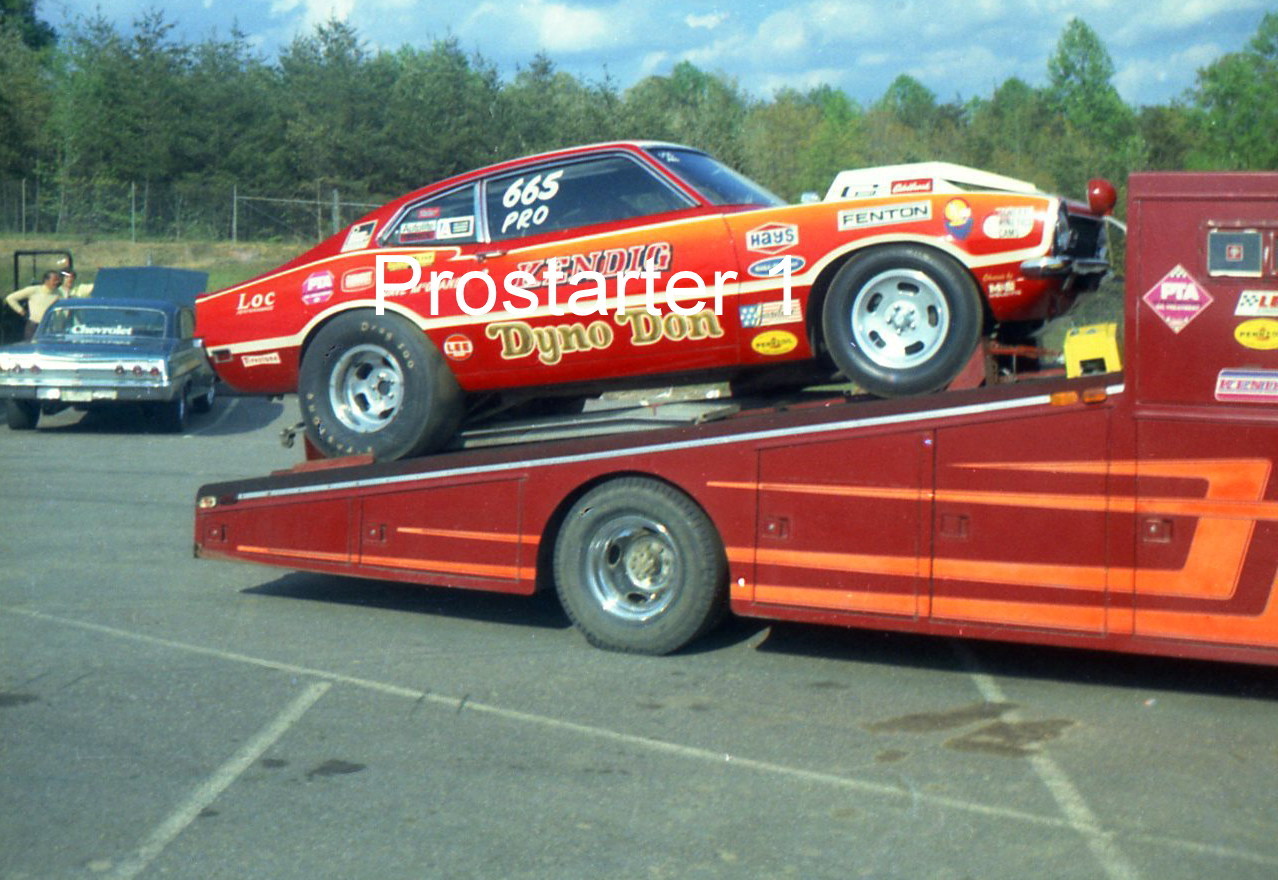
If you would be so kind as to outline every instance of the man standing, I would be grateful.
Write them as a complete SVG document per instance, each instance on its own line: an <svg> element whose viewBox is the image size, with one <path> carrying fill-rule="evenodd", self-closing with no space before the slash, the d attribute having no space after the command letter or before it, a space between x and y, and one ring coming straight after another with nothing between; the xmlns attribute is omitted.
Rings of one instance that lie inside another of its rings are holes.
<svg viewBox="0 0 1278 880"><path fill-rule="evenodd" d="M59 286L62 280L62 274L56 270L50 270L44 274L42 282L13 292L4 299L8 307L27 318L23 336L24 341L30 341L44 314L51 305L63 297Z"/></svg>

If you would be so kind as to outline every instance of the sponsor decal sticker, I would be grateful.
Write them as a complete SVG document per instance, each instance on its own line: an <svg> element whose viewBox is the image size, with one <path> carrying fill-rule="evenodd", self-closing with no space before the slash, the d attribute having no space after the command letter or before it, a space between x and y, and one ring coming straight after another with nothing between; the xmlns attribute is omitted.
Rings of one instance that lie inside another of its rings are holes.
<svg viewBox="0 0 1278 880"><path fill-rule="evenodd" d="M747 232L746 237L746 248L751 251L769 254L777 254L799 245L799 231L796 225L776 222L763 225Z"/></svg>
<svg viewBox="0 0 1278 880"><path fill-rule="evenodd" d="M1278 321L1266 318L1258 318L1244 322L1235 329L1235 340L1248 349L1266 351L1278 349Z"/></svg>
<svg viewBox="0 0 1278 880"><path fill-rule="evenodd" d="M307 277L302 286L302 301L307 305L316 305L328 301L333 295L335 281L333 273L327 270L322 270L311 274Z"/></svg>
<svg viewBox="0 0 1278 880"><path fill-rule="evenodd" d="M990 283L987 288L987 295L991 299L1003 298L1017 296L1020 292L1016 280L1004 280Z"/></svg>
<svg viewBox="0 0 1278 880"><path fill-rule="evenodd" d="M973 226L973 213L971 207L964 199L954 198L947 202L944 209L944 221L947 232L956 239L965 240L970 233Z"/></svg>
<svg viewBox="0 0 1278 880"><path fill-rule="evenodd" d="M739 306L739 315L741 326L746 329L757 329L765 327L780 325L802 323L803 317L800 303L796 300L791 300L789 312L786 312L784 301L769 302Z"/></svg>
<svg viewBox="0 0 1278 880"><path fill-rule="evenodd" d="M471 237L474 231L474 216L469 216L438 220L434 236L439 240L448 240Z"/></svg>
<svg viewBox="0 0 1278 880"><path fill-rule="evenodd" d="M281 358L279 352L271 352L271 353L256 355L242 355L242 364L246 368L268 365L277 365L281 364Z"/></svg>
<svg viewBox="0 0 1278 880"><path fill-rule="evenodd" d="M377 225L377 221L368 221L351 227L340 251L344 252L366 248L370 243Z"/></svg>
<svg viewBox="0 0 1278 880"><path fill-rule="evenodd" d="M375 277L374 269L369 268L348 270L342 275L341 288L343 292L354 292L368 289L374 287Z"/></svg>
<svg viewBox="0 0 1278 880"><path fill-rule="evenodd" d="M893 181L890 187L890 192L892 195L921 193L931 193L933 190L933 182L931 178L923 178L921 179L916 179Z"/></svg>
<svg viewBox="0 0 1278 880"><path fill-rule="evenodd" d="M1278 317L1278 290L1273 291L1255 290L1245 290L1240 295L1234 314L1239 317Z"/></svg>
<svg viewBox="0 0 1278 880"><path fill-rule="evenodd" d="M500 356L506 360L518 359L535 353L542 364L552 366L562 361L564 355L611 348L619 333L628 334L624 341L634 347L650 346L664 340L675 341L694 341L722 337L724 333L717 316L707 309L691 315L672 313L657 316L641 310L624 312L613 317L613 322L622 329L615 331L606 320L599 320L535 327L524 321L496 322L485 327L485 336L501 343Z"/></svg>
<svg viewBox="0 0 1278 880"><path fill-rule="evenodd" d="M1258 403L1266 404L1278 402L1278 371L1266 370L1249 370L1227 369L1219 373L1215 391L1215 400L1223 402Z"/></svg>
<svg viewBox="0 0 1278 880"><path fill-rule="evenodd" d="M797 336L787 331L777 330L772 330L760 334L752 339L751 346L756 353L766 356L778 356L786 354L794 350L798 344Z"/></svg>
<svg viewBox="0 0 1278 880"><path fill-rule="evenodd" d="M1213 298L1192 276L1183 266L1178 265L1142 297L1144 301L1174 333L1179 333L1213 302Z"/></svg>
<svg viewBox="0 0 1278 880"><path fill-rule="evenodd" d="M787 274L794 275L801 271L805 265L805 260L798 256L788 255L789 256L773 257L758 261L751 265L748 270L751 276L761 278L780 278Z"/></svg>
<svg viewBox="0 0 1278 880"><path fill-rule="evenodd" d="M474 346L470 338L462 334L452 334L445 339L443 345L443 352L450 360L463 361L471 357L474 351Z"/></svg>
<svg viewBox="0 0 1278 880"><path fill-rule="evenodd" d="M240 294L237 301L236 314L240 315L268 312L274 310L276 299L276 292L258 293L245 293Z"/></svg>
<svg viewBox="0 0 1278 880"><path fill-rule="evenodd" d="M982 226L983 232L987 238L998 240L1009 240L1026 238L1033 232L1036 215L1034 207L1008 207L998 208L984 219Z"/></svg>
<svg viewBox="0 0 1278 880"><path fill-rule="evenodd" d="M930 201L921 201L898 204L856 208L843 210L838 213L838 231L847 231L866 228L927 221L932 219L932 205Z"/></svg>

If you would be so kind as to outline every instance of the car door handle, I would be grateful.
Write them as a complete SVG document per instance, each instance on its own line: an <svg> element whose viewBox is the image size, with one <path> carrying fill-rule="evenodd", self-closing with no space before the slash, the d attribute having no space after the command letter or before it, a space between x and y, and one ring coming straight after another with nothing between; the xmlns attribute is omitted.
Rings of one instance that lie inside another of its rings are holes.
<svg viewBox="0 0 1278 880"><path fill-rule="evenodd" d="M481 262L491 258L501 257L505 255L509 252L505 250L495 250L491 251L487 251L476 253L476 259Z"/></svg>

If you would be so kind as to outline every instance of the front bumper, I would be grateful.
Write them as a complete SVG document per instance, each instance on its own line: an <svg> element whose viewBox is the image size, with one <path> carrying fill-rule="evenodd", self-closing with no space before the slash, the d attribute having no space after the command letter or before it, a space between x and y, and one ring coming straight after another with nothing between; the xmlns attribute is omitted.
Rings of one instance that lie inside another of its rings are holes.
<svg viewBox="0 0 1278 880"><path fill-rule="evenodd" d="M1075 275L1095 276L1107 273L1111 269L1107 259L1099 258L1084 258L1052 255L1025 261L1021 264L1020 269L1022 275L1029 278L1060 277Z"/></svg>

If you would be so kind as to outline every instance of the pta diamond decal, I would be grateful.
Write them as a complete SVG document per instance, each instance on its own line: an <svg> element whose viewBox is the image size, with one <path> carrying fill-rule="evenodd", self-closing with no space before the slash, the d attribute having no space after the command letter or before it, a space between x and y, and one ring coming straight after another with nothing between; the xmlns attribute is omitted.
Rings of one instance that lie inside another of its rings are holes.
<svg viewBox="0 0 1278 880"><path fill-rule="evenodd" d="M1214 300L1183 266L1178 265L1143 296L1144 300L1174 333L1178 333L1211 304Z"/></svg>

